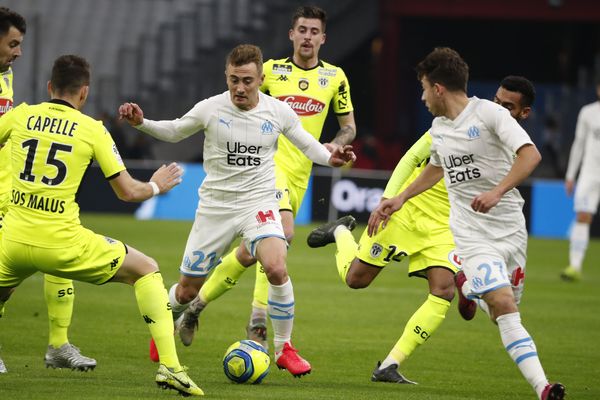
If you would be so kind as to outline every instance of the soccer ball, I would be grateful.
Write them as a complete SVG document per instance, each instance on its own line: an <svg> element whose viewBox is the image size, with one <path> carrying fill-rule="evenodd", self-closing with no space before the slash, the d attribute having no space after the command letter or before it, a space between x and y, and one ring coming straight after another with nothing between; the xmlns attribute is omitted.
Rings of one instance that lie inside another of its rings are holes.
<svg viewBox="0 0 600 400"><path fill-rule="evenodd" d="M266 350L257 342L250 340L241 340L231 345L225 353L223 360L223 364L225 375L232 381L236 383L250 383L257 384L261 382L269 372L270 358Z"/></svg>

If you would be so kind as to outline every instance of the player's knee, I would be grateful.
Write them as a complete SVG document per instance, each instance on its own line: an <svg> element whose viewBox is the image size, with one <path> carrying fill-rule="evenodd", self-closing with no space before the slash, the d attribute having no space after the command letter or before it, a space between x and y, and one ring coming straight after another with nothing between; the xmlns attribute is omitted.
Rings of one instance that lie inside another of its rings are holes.
<svg viewBox="0 0 600 400"><path fill-rule="evenodd" d="M288 277L287 271L284 263L273 265L275 264L263 264L263 267L268 280L270 284L277 285L282 285L287 281Z"/></svg>
<svg viewBox="0 0 600 400"><path fill-rule="evenodd" d="M594 216L590 213L582 212L578 212L576 216L576 220L580 223L591 224L593 217Z"/></svg>
<svg viewBox="0 0 600 400"><path fill-rule="evenodd" d="M502 315L517 312L518 310L514 297L511 293L500 293L490 296L485 296L484 299L488 305L490 310L490 314L493 320Z"/></svg>
<svg viewBox="0 0 600 400"><path fill-rule="evenodd" d="M256 258L253 257L245 247L246 246L239 246L237 251L236 253L236 257L242 266L243 265L244 267L248 267L256 263Z"/></svg>
<svg viewBox="0 0 600 400"><path fill-rule="evenodd" d="M360 275L352 273L352 271L349 271L346 277L346 282L347 286L353 289L360 289L368 287L371 282L371 281L364 276L365 275Z"/></svg>
<svg viewBox="0 0 600 400"><path fill-rule="evenodd" d="M432 288L430 291L431 294L435 296L443 299L449 302L451 302L454 298L455 294L455 290L454 285L452 285L448 287L444 287Z"/></svg>

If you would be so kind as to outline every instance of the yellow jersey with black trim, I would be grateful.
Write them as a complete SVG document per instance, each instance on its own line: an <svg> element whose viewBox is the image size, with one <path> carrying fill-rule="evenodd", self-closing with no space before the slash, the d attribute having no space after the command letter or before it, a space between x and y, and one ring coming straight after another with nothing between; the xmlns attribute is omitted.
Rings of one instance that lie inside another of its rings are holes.
<svg viewBox="0 0 600 400"><path fill-rule="evenodd" d="M14 95L13 88L13 75L12 68L8 68L8 70L0 74L0 117L12 109L13 105L13 99ZM10 142L7 142L0 150L0 196L5 195L10 192L11 186L10 161Z"/></svg>
<svg viewBox="0 0 600 400"><path fill-rule="evenodd" d="M79 208L75 198L83 177L92 160L96 160L107 178L112 177L123 171L125 167L111 136L102 123L83 114L62 100L53 100L35 105L22 104L5 114L0 120L0 144L8 139L12 140L11 157L12 190L10 197L9 211L4 220L3 234L6 239L46 248L64 247L77 240L80 227Z"/></svg>
<svg viewBox="0 0 600 400"><path fill-rule="evenodd" d="M406 153L402 158L395 169L384 191L383 197L389 198L399 194L414 181L415 181L429 162L431 150L432 137L428 130ZM409 203L416 207L434 220L446 226L449 226L449 219L450 207L447 190L443 178L433 186L433 187L410 199Z"/></svg>
<svg viewBox="0 0 600 400"><path fill-rule="evenodd" d="M288 104L300 118L303 127L319 141L328 111L331 104L335 114L342 115L349 113L353 110L350 93L350 87L344 71L339 67L320 60L314 68L304 69L294 64L291 58L277 59L264 62L263 71L266 76L260 90ZM286 138L282 134L278 141L278 149L274 158L276 166L284 170L287 176L293 179L298 186L306 188L313 163Z"/></svg>

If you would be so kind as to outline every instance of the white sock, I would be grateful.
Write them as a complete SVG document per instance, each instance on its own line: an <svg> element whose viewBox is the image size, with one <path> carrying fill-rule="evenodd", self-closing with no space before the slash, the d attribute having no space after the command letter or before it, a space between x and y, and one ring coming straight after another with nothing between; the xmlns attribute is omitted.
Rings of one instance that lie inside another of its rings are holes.
<svg viewBox="0 0 600 400"><path fill-rule="evenodd" d="M548 382L537 354L536 346L531 337L521 323L520 313L516 312L500 316L496 319L503 344L510 356L515 362L525 378L534 389L539 397Z"/></svg>
<svg viewBox="0 0 600 400"><path fill-rule="evenodd" d="M264 320L266 323L267 317L267 310L266 308L253 306L252 309L251 318L251 322L257 320Z"/></svg>
<svg viewBox="0 0 600 400"><path fill-rule="evenodd" d="M275 353L280 352L286 342L290 342L294 318L294 296L292 283L289 277L288 281L282 285L276 285L270 284L268 298L268 314L271 319L274 333L274 347Z"/></svg>
<svg viewBox="0 0 600 400"><path fill-rule="evenodd" d="M576 271L581 271L582 267L582 264L589 241L589 237L590 225L586 223L575 222L571 229L570 240L570 250L569 254L570 264Z"/></svg>
<svg viewBox="0 0 600 400"><path fill-rule="evenodd" d="M176 289L179 283L175 283L169 290L169 300L173 316L173 320L176 321L183 313L188 307L190 303L181 304L177 301L175 293L176 293Z"/></svg>
<svg viewBox="0 0 600 400"><path fill-rule="evenodd" d="M398 368L400 364L400 362L394 358L390 353L382 362L379 368L379 370L382 370L386 368L391 365L397 365Z"/></svg>
<svg viewBox="0 0 600 400"><path fill-rule="evenodd" d="M336 240L339 233L340 232L345 231L349 231L349 229L344 225L338 225L335 229L333 233Z"/></svg>

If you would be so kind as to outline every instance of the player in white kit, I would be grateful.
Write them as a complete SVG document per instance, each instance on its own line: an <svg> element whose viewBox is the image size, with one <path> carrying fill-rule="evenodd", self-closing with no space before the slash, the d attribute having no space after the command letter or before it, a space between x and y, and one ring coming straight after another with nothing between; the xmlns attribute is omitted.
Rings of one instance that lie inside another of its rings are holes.
<svg viewBox="0 0 600 400"><path fill-rule="evenodd" d="M577 122L574 142L572 144L566 176L565 186L568 196L575 192L574 201L574 207L576 214L576 219L571 227L570 240L569 265L560 275L564 280L573 281L581 279L582 271L582 264L589 241L590 226L598 207L600 196L600 142L600 77L596 84L596 92L599 100L584 106L580 111ZM575 183L578 170L579 175L575 189Z"/></svg>
<svg viewBox="0 0 600 400"><path fill-rule="evenodd" d="M294 295L291 281L288 276L285 262L287 250L277 202L283 194L275 189L274 158L278 136L282 133L313 162L323 165L340 166L355 159L351 146L324 146L303 129L298 117L289 105L260 92L259 88L263 80L261 49L252 45L238 45L228 56L225 70L228 91L197 103L189 112L179 119L168 121L154 121L143 118L143 111L134 103L125 103L119 107L120 116L140 130L162 140L173 142L179 141L201 130L205 133L203 165L207 175L199 189L199 202L194 223L187 242L181 266L179 283L172 286L169 295L175 321L196 297L207 276L238 236L243 239L236 255L242 265L247 266L259 260L262 264L270 284L268 299L268 313L272 321L274 336L275 359L279 368L286 369L296 377L311 372L311 365L296 353L290 342L294 316Z"/></svg>
<svg viewBox="0 0 600 400"><path fill-rule="evenodd" d="M432 137L431 160L418 178L400 194L380 203L369 219L368 230L370 234L376 233L380 226L384 228L392 213L400 209L407 200L431 187L444 177L450 200L450 226L467 281L463 286L463 293L472 298L482 298L488 306L492 320L497 323L504 346L526 379L535 390L539 399L548 400L564 399L565 387L559 383L550 384L546 378L533 340L522 324L517 305L521 290L512 291L512 286L519 288L511 279L520 279L526 260L527 233L522 208L524 201L515 187L530 174L541 160L541 156L527 134L505 108L490 101L467 96L468 66L456 51L448 48L437 48L416 66L423 89L422 99L435 118L430 131Z"/></svg>

